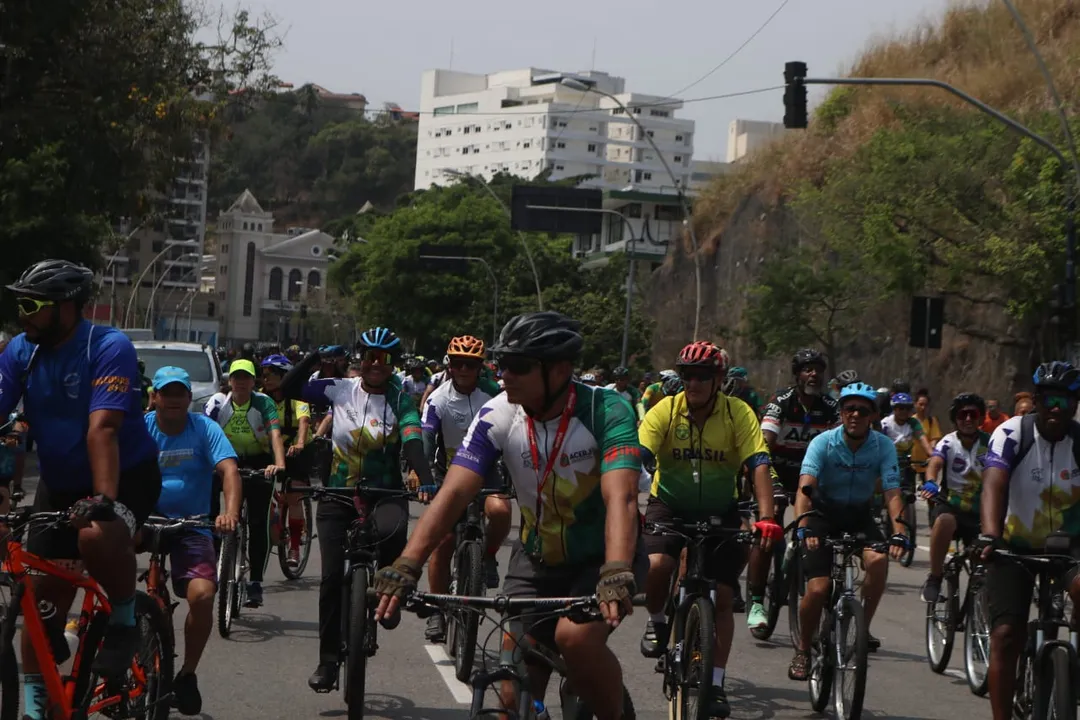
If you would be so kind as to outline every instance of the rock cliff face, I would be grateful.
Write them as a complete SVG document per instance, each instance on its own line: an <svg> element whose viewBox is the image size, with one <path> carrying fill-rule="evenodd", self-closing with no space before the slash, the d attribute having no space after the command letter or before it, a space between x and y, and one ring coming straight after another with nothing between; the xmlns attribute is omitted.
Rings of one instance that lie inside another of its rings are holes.
<svg viewBox="0 0 1080 720"><path fill-rule="evenodd" d="M1004 313L1004 298L969 299L947 294L942 349L926 351L909 347L910 298L899 298L865 317L865 330L840 344L831 372L854 367L865 381L877 386L886 385L899 376L910 381L913 388L929 387L937 414L944 417L950 398L962 391L974 391L1000 399L1004 408L1011 409L1013 393L1030 389L1030 368L1052 355L1052 338L1037 338ZM789 357L755 357L751 345L742 334L742 318L748 302L748 290L755 285L756 271L773 246L800 242L793 212L757 194L743 199L724 228L700 254L702 269L702 310L700 335L728 349L733 363L749 367L752 383L764 393L790 383ZM692 339L695 292L693 257L686 247L675 247L651 279L649 307L655 323L653 361L655 368L671 367L680 348Z"/></svg>

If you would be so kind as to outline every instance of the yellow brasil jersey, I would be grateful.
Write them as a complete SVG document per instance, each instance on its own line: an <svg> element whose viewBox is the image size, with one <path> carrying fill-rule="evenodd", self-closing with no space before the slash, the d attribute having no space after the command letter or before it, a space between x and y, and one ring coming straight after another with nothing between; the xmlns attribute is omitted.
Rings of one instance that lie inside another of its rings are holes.
<svg viewBox="0 0 1080 720"><path fill-rule="evenodd" d="M738 475L744 463L751 468L771 462L768 449L755 412L743 401L718 393L712 413L701 428L691 422L684 391L672 397L665 397L647 413L639 429L639 444L654 455L657 467L650 492L675 511L713 514L726 512L736 497Z"/></svg>

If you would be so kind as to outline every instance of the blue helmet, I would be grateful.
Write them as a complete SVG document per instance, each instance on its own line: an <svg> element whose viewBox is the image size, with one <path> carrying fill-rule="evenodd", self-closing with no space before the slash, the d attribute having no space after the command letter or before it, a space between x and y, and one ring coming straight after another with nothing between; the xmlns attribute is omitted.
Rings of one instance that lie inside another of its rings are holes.
<svg viewBox="0 0 1080 720"><path fill-rule="evenodd" d="M325 345L320 347L318 351L321 356L332 358L346 357L348 353L345 347L341 345Z"/></svg>
<svg viewBox="0 0 1080 720"><path fill-rule="evenodd" d="M1038 388L1051 388L1065 390L1075 394L1080 388L1080 371L1069 363L1058 361L1052 361L1041 365L1037 368L1033 376L1034 385Z"/></svg>
<svg viewBox="0 0 1080 720"><path fill-rule="evenodd" d="M896 393L891 396L890 403L893 406L913 406L914 402L911 396L906 393Z"/></svg>
<svg viewBox="0 0 1080 720"><path fill-rule="evenodd" d="M849 397L858 397L866 400L876 407L877 403L877 394L874 388L862 382L855 382L843 387L840 392L840 397L841 401Z"/></svg>
<svg viewBox="0 0 1080 720"><path fill-rule="evenodd" d="M363 332L357 345L359 347L390 350L400 345L400 340L396 334L387 328L383 327L374 327Z"/></svg>
<svg viewBox="0 0 1080 720"><path fill-rule="evenodd" d="M268 356L260 362L261 367L267 367L287 372L293 368L293 365L286 356L279 354L274 354Z"/></svg>

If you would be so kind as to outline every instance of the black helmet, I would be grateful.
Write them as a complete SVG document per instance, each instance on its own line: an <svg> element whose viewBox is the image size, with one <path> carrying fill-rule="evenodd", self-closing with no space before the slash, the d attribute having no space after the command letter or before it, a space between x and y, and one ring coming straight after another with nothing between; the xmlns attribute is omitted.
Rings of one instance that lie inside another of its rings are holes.
<svg viewBox="0 0 1080 720"><path fill-rule="evenodd" d="M612 373L613 379L617 379L628 378L630 374L629 369L625 367L619 366L614 369Z"/></svg>
<svg viewBox="0 0 1080 720"><path fill-rule="evenodd" d="M495 355L518 355L549 361L570 360L577 358L583 348L583 338L580 332L580 323L552 310L519 315L513 318L504 326L496 343L492 350Z"/></svg>
<svg viewBox="0 0 1080 720"><path fill-rule="evenodd" d="M242 358L254 360L256 353L256 349L254 344L250 342L242 344L241 352L240 354Z"/></svg>
<svg viewBox="0 0 1080 720"><path fill-rule="evenodd" d="M891 394L903 393L907 394L911 393L910 383L900 378L896 378L892 382L890 389Z"/></svg>
<svg viewBox="0 0 1080 720"><path fill-rule="evenodd" d="M405 361L404 366L405 370L411 372L422 368L423 364L420 360L414 357L410 357Z"/></svg>
<svg viewBox="0 0 1080 720"><path fill-rule="evenodd" d="M89 299L93 286L93 272L85 267L69 261L52 259L41 261L26 269L15 283L7 285L8 289L20 295L25 295L59 302L67 300L78 302L84 302Z"/></svg>
<svg viewBox="0 0 1080 720"><path fill-rule="evenodd" d="M1041 364L1036 370L1033 376L1034 385L1040 389L1044 388L1061 389L1075 394L1080 388L1080 371L1069 363L1060 361L1053 361Z"/></svg>
<svg viewBox="0 0 1080 720"><path fill-rule="evenodd" d="M823 368L826 367L826 361L823 355L814 349L805 348L798 351L792 356L791 365L791 370L793 375L798 374L801 368L807 365L817 365Z"/></svg>
<svg viewBox="0 0 1080 720"><path fill-rule="evenodd" d="M842 387L852 384L860 380L858 372L852 369L842 371L838 374L836 379Z"/></svg>
<svg viewBox="0 0 1080 720"><path fill-rule="evenodd" d="M980 418L986 414L986 407L984 399L979 395L975 393L964 392L959 394L953 399L949 409L949 416L951 421L955 424L957 413L961 408L973 406L978 409Z"/></svg>

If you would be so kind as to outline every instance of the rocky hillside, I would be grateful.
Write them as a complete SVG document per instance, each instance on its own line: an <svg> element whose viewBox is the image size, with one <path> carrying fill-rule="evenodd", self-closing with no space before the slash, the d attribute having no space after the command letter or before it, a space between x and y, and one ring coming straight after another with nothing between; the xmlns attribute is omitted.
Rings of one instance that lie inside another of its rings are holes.
<svg viewBox="0 0 1080 720"><path fill-rule="evenodd" d="M830 349L836 371L853 366L874 385L902 376L943 398L968 388L1004 398L1028 385L1031 368L1040 360L1060 353L1062 336L1048 315L1053 286L1064 277L1064 201L1077 187L1071 166L1063 166L1040 148L943 92L930 89L845 88L833 91L815 111L809 131L794 131L715 184L695 204L695 219L703 277L702 335L727 346L738 363L752 366L757 385L770 389L787 381L787 357L801 345ZM855 62L850 75L864 77L929 77L947 81L1020 120L1064 148L1065 134L1037 65L1007 9L999 2L976 2L955 7L937 21L876 45ZM1080 104L1080 3L1069 0L1016 0L1072 117ZM664 367L693 332L694 259L687 242L673 251L653 279L650 303L655 320L654 361ZM942 348L926 353L908 347L909 307L913 295L944 296L947 306Z"/></svg>

